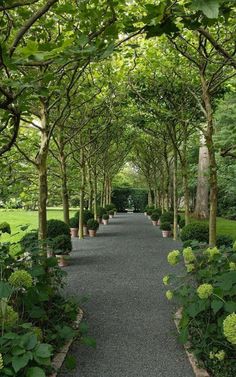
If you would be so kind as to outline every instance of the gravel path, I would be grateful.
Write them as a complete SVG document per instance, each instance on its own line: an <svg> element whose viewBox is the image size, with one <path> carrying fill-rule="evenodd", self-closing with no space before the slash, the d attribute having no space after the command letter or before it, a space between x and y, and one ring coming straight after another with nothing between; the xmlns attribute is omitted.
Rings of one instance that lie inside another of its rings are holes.
<svg viewBox="0 0 236 377"><path fill-rule="evenodd" d="M173 306L165 299L165 288L162 283L163 276L171 270L166 260L166 256L169 250L178 247L177 243L169 239L162 239L160 230L152 226L149 220L142 214L119 214L106 226L101 226L97 238L88 238L76 242L77 251L72 254L72 265L66 269L69 275L68 280L68 291L78 297L89 296L89 301L84 305L85 315L89 325L89 335L95 338L97 342L97 348L93 349L75 342L71 349L71 354L75 354L77 361L77 369L71 373L63 369L59 377L194 377L193 373L182 346L177 343L176 336L176 331L173 321Z"/></svg>

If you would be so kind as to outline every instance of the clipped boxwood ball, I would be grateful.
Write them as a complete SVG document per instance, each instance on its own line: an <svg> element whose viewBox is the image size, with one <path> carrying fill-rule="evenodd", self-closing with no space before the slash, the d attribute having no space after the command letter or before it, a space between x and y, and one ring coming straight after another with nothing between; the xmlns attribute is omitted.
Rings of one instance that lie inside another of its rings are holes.
<svg viewBox="0 0 236 377"><path fill-rule="evenodd" d="M60 221L62 220L52 219L47 221L47 238L52 238L56 237L60 235L65 235L70 236L70 229L68 225L62 221Z"/></svg>
<svg viewBox="0 0 236 377"><path fill-rule="evenodd" d="M203 223L199 222L194 222L196 223L187 224L189 225L184 226L181 232L181 240L183 241L192 240L196 240L202 242L208 242L209 238L209 231L208 224Z"/></svg>
<svg viewBox="0 0 236 377"><path fill-rule="evenodd" d="M61 235L59 235L52 240L51 242L51 246L54 253L54 254L61 255L66 255L70 253L72 249L72 246L71 237L67 235L63 234Z"/></svg>
<svg viewBox="0 0 236 377"><path fill-rule="evenodd" d="M0 233L6 233L11 234L11 230L10 225L6 222L4 222L0 224Z"/></svg>

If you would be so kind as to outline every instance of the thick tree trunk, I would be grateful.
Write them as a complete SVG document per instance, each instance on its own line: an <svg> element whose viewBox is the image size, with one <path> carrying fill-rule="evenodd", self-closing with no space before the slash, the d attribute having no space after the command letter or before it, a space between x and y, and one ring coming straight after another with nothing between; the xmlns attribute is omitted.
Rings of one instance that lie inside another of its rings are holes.
<svg viewBox="0 0 236 377"><path fill-rule="evenodd" d="M196 202L195 210L194 215L197 219L207 219L209 216L208 204L209 186L208 182L209 168L209 155L207 146L205 144L205 137L203 142L203 137L201 137L201 144L202 144L199 149L198 175L197 187Z"/></svg>
<svg viewBox="0 0 236 377"><path fill-rule="evenodd" d="M46 106L42 100L41 105L40 115L41 125L41 138L40 149L36 157L35 162L38 170L39 180L39 195L38 212L39 240L45 240L47 236L47 198L48 194L47 175L47 159L49 146L49 142L47 130L47 111Z"/></svg>

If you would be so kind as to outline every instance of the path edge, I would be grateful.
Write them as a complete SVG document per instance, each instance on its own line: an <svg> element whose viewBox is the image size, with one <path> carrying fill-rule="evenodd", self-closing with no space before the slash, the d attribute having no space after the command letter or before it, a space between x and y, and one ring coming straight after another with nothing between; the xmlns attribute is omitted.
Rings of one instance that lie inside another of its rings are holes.
<svg viewBox="0 0 236 377"><path fill-rule="evenodd" d="M198 367L198 362L196 358L192 353L188 351L188 347L185 345L184 344L184 348L191 366L193 370L196 377L210 377L209 373L203 368ZM175 314L174 316L174 320L176 327L179 333L179 324L182 317L182 308L179 308Z"/></svg>
<svg viewBox="0 0 236 377"><path fill-rule="evenodd" d="M75 338L75 337L71 339L61 348L61 349L54 357L52 361L52 367L56 369L56 371L52 373L49 377L57 377L58 374L62 366L72 343L74 342ZM84 314L81 308L80 308L78 312L77 317L73 324L74 328L78 329L81 322Z"/></svg>

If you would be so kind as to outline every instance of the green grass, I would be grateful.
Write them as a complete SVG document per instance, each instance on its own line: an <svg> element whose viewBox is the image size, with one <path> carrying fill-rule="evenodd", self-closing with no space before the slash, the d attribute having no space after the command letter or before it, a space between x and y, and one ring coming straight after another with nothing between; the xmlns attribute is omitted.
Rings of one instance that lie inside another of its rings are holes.
<svg viewBox="0 0 236 377"><path fill-rule="evenodd" d="M236 239L236 221L232 220L228 220L223 218L217 218L217 234L221 234L230 235L235 241Z"/></svg>
<svg viewBox="0 0 236 377"><path fill-rule="evenodd" d="M25 233L19 229L21 225L29 225L28 230L37 229L38 227L38 211L12 210L0 210L0 223L5 221L9 223L11 227L11 235L5 234L1 235L1 241L6 242L10 241L13 242L17 242ZM58 219L63 220L63 212L61 208L48 208L47 215L48 219ZM70 216L72 216L76 211L75 207L70 210Z"/></svg>

